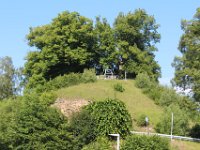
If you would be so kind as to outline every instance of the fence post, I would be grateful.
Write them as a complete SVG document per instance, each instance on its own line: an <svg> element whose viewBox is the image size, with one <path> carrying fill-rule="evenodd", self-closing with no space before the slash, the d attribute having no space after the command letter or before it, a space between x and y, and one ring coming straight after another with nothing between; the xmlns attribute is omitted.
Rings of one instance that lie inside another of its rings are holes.
<svg viewBox="0 0 200 150"><path fill-rule="evenodd" d="M173 134L172 136L173 132L173 124L174 116L172 111L171 122L171 140L172 142Z"/></svg>
<svg viewBox="0 0 200 150"><path fill-rule="evenodd" d="M118 134L108 134L111 136L117 137L117 150L120 150L120 135Z"/></svg>

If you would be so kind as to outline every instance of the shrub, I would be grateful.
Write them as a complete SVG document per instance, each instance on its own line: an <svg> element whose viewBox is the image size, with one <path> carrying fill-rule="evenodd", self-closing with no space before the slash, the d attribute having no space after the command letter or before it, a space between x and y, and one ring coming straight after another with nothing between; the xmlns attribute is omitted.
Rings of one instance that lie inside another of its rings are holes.
<svg viewBox="0 0 200 150"><path fill-rule="evenodd" d="M200 124L195 124L190 131L189 135L194 138L200 138Z"/></svg>
<svg viewBox="0 0 200 150"><path fill-rule="evenodd" d="M96 82L97 81L96 72L95 74L95 69L88 69L90 70L86 69L85 69L81 77L84 83L92 82Z"/></svg>
<svg viewBox="0 0 200 150"><path fill-rule="evenodd" d="M113 150L112 146L108 139L105 137L99 137L96 139L97 140L93 142L88 145L87 145L81 150Z"/></svg>
<svg viewBox="0 0 200 150"><path fill-rule="evenodd" d="M114 90L120 92L124 92L125 90L122 85L123 84L118 83L114 85Z"/></svg>
<svg viewBox="0 0 200 150"><path fill-rule="evenodd" d="M9 99L10 100L2 101L0 103L0 136L0 149L5 150L9 150L12 143L11 142L13 138L13 134L11 134L16 132L11 128L17 123L15 121L16 115L20 109L21 103L20 104L20 99L17 99L16 101Z"/></svg>
<svg viewBox="0 0 200 150"><path fill-rule="evenodd" d="M169 106L169 105L177 103L177 101L178 101L180 96L177 95L174 90L169 88L165 88L161 94L159 102L159 105L164 106Z"/></svg>
<svg viewBox="0 0 200 150"><path fill-rule="evenodd" d="M123 144L121 149L124 150L170 150L169 142L168 139L166 139L156 136L142 136L132 135L128 137L127 137L124 143Z"/></svg>
<svg viewBox="0 0 200 150"><path fill-rule="evenodd" d="M96 139L97 135L96 131L97 123L96 125L95 120L91 114L86 110L82 110L81 112L77 113L75 113L71 119L70 124L74 137L77 139L78 143L77 145L78 149L81 149L83 146L88 144Z"/></svg>
<svg viewBox="0 0 200 150"><path fill-rule="evenodd" d="M40 83L35 84L35 87L31 87L31 88L27 86L26 90L25 88L25 93L26 93L30 94L34 92L39 94L44 92L48 92L49 91L58 89L71 86L80 84L81 83L95 82L97 80L96 77L94 70L87 70L82 74L78 74L72 73L61 76L57 76L57 77L49 81L48 82L44 81Z"/></svg>
<svg viewBox="0 0 200 150"><path fill-rule="evenodd" d="M130 130L132 126L132 122L131 117L126 108L124 103L115 99L106 99L108 100L97 102L95 102L85 107L85 109L89 111L93 118L95 118L95 123L97 126L95 130L98 136L106 136L111 133L117 133L124 137L130 133Z"/></svg>
<svg viewBox="0 0 200 150"><path fill-rule="evenodd" d="M142 115L141 114L137 120L137 125L140 126L144 126L148 125L149 123L148 121L148 124L147 124L145 119L146 119L147 116L143 114Z"/></svg>
<svg viewBox="0 0 200 150"><path fill-rule="evenodd" d="M6 143L13 149L69 149L74 149L73 145L77 145L73 137L71 132L69 130L68 125L66 120L57 110L50 107L43 103L40 102L42 102L41 98L36 95L32 94L28 96L24 96L22 100L21 101L20 109L16 112L14 118L11 119L15 122L13 122L8 126L9 130L7 130L7 134L10 139L7 139Z"/></svg>
<svg viewBox="0 0 200 150"><path fill-rule="evenodd" d="M151 79L150 78L147 74L143 73L141 73L137 75L135 81L135 85L139 88L146 88L150 87L151 83Z"/></svg>
<svg viewBox="0 0 200 150"><path fill-rule="evenodd" d="M174 105L172 106L167 107L165 111L160 120L160 121L156 126L156 131L160 133L170 134L171 128L171 114L173 111L174 117L173 133L173 135L181 135L185 136L187 134L189 127L189 123L188 125L189 119L186 113L182 110L176 105Z"/></svg>
<svg viewBox="0 0 200 150"><path fill-rule="evenodd" d="M77 74L71 73L72 74L68 74L63 76L59 76L52 80L51 80L44 85L45 90L44 88L44 90L48 91L58 89L65 87L70 87L68 86L76 85L82 83L81 76L81 74Z"/></svg>

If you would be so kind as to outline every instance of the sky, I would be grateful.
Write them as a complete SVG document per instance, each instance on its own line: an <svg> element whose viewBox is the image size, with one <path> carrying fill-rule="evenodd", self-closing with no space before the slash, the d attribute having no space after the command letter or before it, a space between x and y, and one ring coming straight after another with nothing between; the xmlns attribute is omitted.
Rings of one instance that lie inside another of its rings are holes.
<svg viewBox="0 0 200 150"><path fill-rule="evenodd" d="M158 24L160 24L158 31L161 35L161 41L157 44L158 52L156 52L156 59L161 67L162 77L160 80L161 83L169 85L171 80L174 75L174 69L170 66L175 56L179 56L181 55L177 49L180 37L183 33L181 30L180 25L181 19L191 20L195 13L197 8L200 7L200 0L75 0L36 0L32 1L22 0L12 1L14 0L8 0L0 2L0 57L9 56L12 58L14 66L17 67L23 66L25 62L25 57L32 48L29 47L27 43L26 36L29 32L29 27L35 27L47 24L60 13L67 10L71 12L75 11L86 17L94 20L96 16L99 16L107 18L108 22L112 25L119 12L134 12L135 9L145 9L148 14L154 16Z"/></svg>

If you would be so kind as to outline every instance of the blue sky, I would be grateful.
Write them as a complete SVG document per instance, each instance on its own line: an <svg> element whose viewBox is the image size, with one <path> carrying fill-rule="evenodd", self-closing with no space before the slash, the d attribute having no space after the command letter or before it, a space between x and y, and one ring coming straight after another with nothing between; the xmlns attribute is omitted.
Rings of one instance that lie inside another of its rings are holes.
<svg viewBox="0 0 200 150"><path fill-rule="evenodd" d="M101 16L107 18L111 25L120 11L126 13L133 10L140 8L145 9L147 13L154 16L158 24L160 24L159 32L161 35L161 42L157 46L159 51L156 54L156 59L160 65L162 69L162 78L160 79L161 83L165 84L169 84L170 79L174 76L174 69L170 66L173 60L175 55L180 55L177 49L180 37L182 33L180 27L180 23L181 19L191 19L195 13L197 7L200 7L200 0L131 0L78 0L74 1L70 0L36 0L32 1L22 0L14 1L12 0L0 1L0 57L7 56L11 56L16 67L23 66L24 62L24 58L29 50L31 49L27 44L26 38L25 38L29 31L29 27L34 27L45 24L50 23L52 18L56 17L58 13L67 10L71 12L76 11L82 15L87 17L93 19L97 16Z"/></svg>

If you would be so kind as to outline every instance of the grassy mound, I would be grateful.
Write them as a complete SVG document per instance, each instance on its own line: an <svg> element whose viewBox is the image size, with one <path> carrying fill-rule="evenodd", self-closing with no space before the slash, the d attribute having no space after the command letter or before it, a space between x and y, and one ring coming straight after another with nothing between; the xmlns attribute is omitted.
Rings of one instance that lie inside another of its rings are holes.
<svg viewBox="0 0 200 150"><path fill-rule="evenodd" d="M133 122L143 114L147 115L149 118L150 122L150 126L154 126L159 120L160 116L161 116L163 111L162 108L153 103L155 102L149 98L145 95L144 95L140 89L136 88L134 84L134 80L129 80L125 81L121 80L99 80L95 83L82 84L58 90L56 93L59 98L72 100L75 99L85 99L91 101L98 101L103 100L107 98L116 98L123 101L126 105L126 106L130 113L133 120ZM116 85L117 84L121 84L125 90L123 91L125 92L119 92L114 89L114 85ZM142 130L142 128L137 127L134 123L134 129Z"/></svg>

